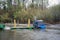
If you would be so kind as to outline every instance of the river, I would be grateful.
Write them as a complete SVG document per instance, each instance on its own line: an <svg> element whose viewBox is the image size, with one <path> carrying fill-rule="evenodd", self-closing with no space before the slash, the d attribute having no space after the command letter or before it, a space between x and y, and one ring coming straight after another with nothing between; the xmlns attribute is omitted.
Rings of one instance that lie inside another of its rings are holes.
<svg viewBox="0 0 60 40"><path fill-rule="evenodd" d="M22 29L24 30L20 29L22 30L18 29L16 30L6 30L0 31L0 40L60 40L60 30L48 29L44 30L46 31L42 30L38 30L36 29L37 30L28 29L30 30L26 29Z"/></svg>

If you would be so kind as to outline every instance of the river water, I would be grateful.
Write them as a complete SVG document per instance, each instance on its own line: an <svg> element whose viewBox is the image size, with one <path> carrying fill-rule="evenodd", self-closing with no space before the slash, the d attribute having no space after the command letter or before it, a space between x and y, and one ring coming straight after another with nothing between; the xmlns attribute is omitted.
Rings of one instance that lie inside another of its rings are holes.
<svg viewBox="0 0 60 40"><path fill-rule="evenodd" d="M24 30L20 29L22 30L19 29L17 30L6 30L0 31L0 40L60 40L60 30L48 29L44 30L46 31L42 30L33 30L29 29L31 30L23 29Z"/></svg>

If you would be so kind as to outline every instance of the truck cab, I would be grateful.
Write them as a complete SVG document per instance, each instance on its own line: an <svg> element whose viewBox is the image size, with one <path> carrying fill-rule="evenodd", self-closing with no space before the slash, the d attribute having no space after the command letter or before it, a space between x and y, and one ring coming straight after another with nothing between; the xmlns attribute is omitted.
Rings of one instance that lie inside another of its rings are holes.
<svg viewBox="0 0 60 40"><path fill-rule="evenodd" d="M44 24L43 20L35 20L33 23L34 28L36 28L45 29L46 27L45 22Z"/></svg>

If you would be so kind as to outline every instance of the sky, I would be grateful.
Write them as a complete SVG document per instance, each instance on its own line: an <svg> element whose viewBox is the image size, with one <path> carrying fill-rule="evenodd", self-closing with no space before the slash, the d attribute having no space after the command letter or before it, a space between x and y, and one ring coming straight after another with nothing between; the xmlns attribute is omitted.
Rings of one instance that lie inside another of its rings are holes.
<svg viewBox="0 0 60 40"><path fill-rule="evenodd" d="M56 5L60 3L60 0L49 0L49 7L52 6Z"/></svg>
<svg viewBox="0 0 60 40"><path fill-rule="evenodd" d="M60 3L60 0L50 0L48 1L49 3L48 7L56 5ZM37 0L37 1L38 1L39 0Z"/></svg>
<svg viewBox="0 0 60 40"><path fill-rule="evenodd" d="M48 7L53 6L59 3L60 3L60 0L49 0L49 4ZM5 0L1 0L3 1ZM21 1L22 1L23 0L21 0ZM37 0L37 1L38 1L39 0Z"/></svg>

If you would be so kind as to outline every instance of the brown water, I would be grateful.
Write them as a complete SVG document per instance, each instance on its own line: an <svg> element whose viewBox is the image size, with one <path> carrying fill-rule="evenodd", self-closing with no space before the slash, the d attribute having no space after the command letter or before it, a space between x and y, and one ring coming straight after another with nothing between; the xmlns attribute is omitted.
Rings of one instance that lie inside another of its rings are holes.
<svg viewBox="0 0 60 40"><path fill-rule="evenodd" d="M57 30L47 29L47 31L35 30L30 30L24 29L26 30L13 30L9 31L5 30L4 31L0 31L0 40L60 40L60 30Z"/></svg>

